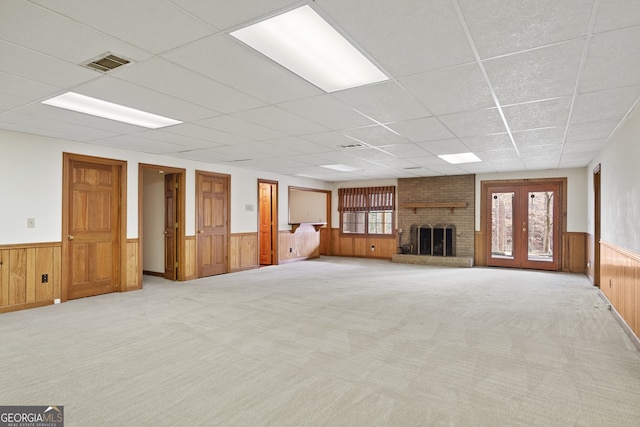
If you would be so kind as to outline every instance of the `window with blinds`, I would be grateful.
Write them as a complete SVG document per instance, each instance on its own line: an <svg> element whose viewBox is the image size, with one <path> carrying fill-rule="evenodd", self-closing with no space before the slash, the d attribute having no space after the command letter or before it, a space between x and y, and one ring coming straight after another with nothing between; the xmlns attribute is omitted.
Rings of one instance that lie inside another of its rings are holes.
<svg viewBox="0 0 640 427"><path fill-rule="evenodd" d="M346 234L383 235L393 235L393 230L395 207L395 186L387 186L385 187L341 188L338 191L339 200L338 205L341 221L341 233Z"/></svg>

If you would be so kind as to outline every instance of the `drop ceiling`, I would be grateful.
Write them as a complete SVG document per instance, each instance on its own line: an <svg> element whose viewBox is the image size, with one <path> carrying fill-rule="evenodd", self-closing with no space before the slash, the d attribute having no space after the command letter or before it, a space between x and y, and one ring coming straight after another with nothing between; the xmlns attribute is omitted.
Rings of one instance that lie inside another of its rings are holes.
<svg viewBox="0 0 640 427"><path fill-rule="evenodd" d="M446 175L583 167L599 152L640 97L640 1L618 0L348 0L319 0L307 2L284 0L229 1L225 0L3 0L0 4L0 128L84 143L329 181ZM228 32L260 19L305 4L309 4L389 76L389 81L327 94L229 36ZM180 120L184 123L155 131L43 105L42 100L71 91ZM107 73L84 68L83 64L108 52L132 61ZM471 151L483 161L452 166L436 156ZM339 173L319 166L342 163L358 170Z"/></svg>

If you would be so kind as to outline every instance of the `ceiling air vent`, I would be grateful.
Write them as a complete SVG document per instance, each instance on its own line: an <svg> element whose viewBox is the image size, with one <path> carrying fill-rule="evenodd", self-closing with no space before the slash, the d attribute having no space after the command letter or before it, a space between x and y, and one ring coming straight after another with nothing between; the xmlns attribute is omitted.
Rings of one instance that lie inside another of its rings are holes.
<svg viewBox="0 0 640 427"><path fill-rule="evenodd" d="M85 67L89 68L105 73L117 68L123 65L130 63L130 61L121 57L108 53L88 62L83 64Z"/></svg>
<svg viewBox="0 0 640 427"><path fill-rule="evenodd" d="M364 146L363 144L355 143L351 144L345 145L339 145L340 148L347 149L362 147Z"/></svg>

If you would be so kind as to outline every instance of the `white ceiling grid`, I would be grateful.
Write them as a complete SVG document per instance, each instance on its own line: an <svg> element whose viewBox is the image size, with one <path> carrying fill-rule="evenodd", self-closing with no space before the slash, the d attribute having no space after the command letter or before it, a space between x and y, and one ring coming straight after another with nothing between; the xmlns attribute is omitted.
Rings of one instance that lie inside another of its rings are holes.
<svg viewBox="0 0 640 427"><path fill-rule="evenodd" d="M3 0L0 4L0 128L100 145L330 181L586 167L640 98L640 0L348 0L250 0L239 2L220 0ZM388 81L328 94L230 37L228 31L307 3L390 76ZM69 90L177 119L185 123L157 130L150 130L39 104L43 100ZM133 62L106 74L84 68L82 64L109 51ZM437 155L473 151L483 162L450 166ZM336 172L319 166L340 163L357 168L354 172Z"/></svg>

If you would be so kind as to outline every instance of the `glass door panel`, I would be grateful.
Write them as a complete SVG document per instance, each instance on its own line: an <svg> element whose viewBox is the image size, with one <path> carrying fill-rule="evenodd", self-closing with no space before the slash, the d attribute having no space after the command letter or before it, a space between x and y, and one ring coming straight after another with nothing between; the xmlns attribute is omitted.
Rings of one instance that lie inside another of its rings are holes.
<svg viewBox="0 0 640 427"><path fill-rule="evenodd" d="M513 205L515 194L514 192L501 192L492 194L492 225L491 257L501 259L513 259L514 254L513 249L513 214L514 212Z"/></svg>
<svg viewBox="0 0 640 427"><path fill-rule="evenodd" d="M529 261L550 262L554 262L554 224L553 220L554 206L554 191L528 191L528 234L527 257Z"/></svg>

